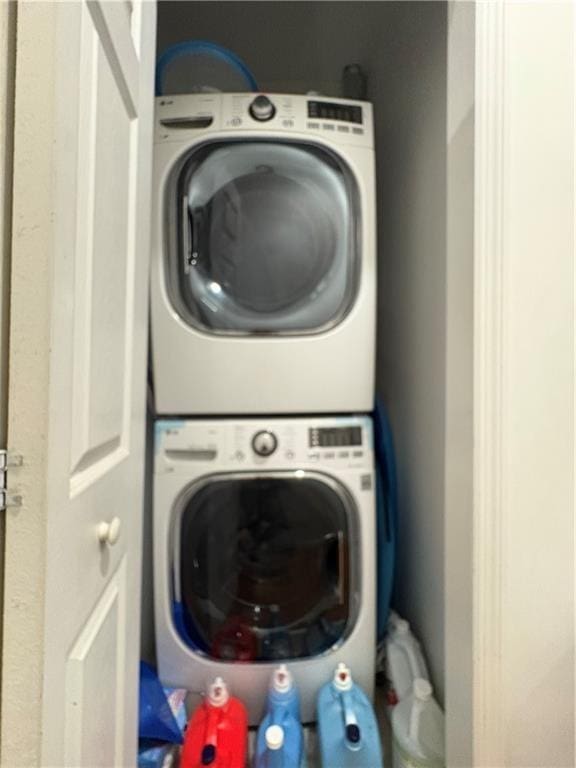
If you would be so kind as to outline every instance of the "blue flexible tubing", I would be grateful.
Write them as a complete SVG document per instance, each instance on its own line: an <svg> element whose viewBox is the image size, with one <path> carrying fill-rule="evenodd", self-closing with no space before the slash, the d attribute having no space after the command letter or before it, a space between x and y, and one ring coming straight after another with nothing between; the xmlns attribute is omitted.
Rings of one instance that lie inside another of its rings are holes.
<svg viewBox="0 0 576 768"><path fill-rule="evenodd" d="M201 52L208 53L231 65L242 74L245 78L251 91L258 91L257 83L252 73L244 63L237 55L225 48L217 44L208 41L194 40L173 45L166 49L159 58L156 65L155 88L157 97L163 95L163 79L167 66L176 59L189 53Z"/></svg>
<svg viewBox="0 0 576 768"><path fill-rule="evenodd" d="M377 399L373 415L374 421L375 450L377 465L376 482L377 498L377 526L378 560L377 570L378 578L378 601L377 638L379 642L385 635L393 587L395 567L398 526L398 492L395 455L391 426L382 403Z"/></svg>

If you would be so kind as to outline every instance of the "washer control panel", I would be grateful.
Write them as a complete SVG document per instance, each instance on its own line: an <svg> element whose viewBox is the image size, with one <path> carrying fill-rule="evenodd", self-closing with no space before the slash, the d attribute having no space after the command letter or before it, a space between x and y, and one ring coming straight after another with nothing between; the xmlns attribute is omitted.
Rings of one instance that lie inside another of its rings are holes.
<svg viewBox="0 0 576 768"><path fill-rule="evenodd" d="M244 471L263 469L274 471L317 467L336 470L346 468L371 469L373 465L373 443L371 418L363 416L297 418L208 420L200 419L187 421L165 420L156 423L155 453L155 472L192 472Z"/></svg>
<svg viewBox="0 0 576 768"><path fill-rule="evenodd" d="M206 93L187 95L181 94L158 97L156 101L156 143L185 142L202 138L206 135L237 133L239 138L245 138L247 134L273 136L277 133L288 136L292 134L300 138L313 135L330 143L368 147L373 148L372 105L368 102L303 95L239 93L223 94Z"/></svg>

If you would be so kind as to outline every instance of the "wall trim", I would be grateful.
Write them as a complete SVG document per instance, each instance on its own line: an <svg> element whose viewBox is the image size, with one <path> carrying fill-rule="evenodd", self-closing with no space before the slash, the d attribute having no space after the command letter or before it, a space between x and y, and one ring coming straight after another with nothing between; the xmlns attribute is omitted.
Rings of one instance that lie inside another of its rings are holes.
<svg viewBox="0 0 576 768"><path fill-rule="evenodd" d="M482 768L505 765L503 715L500 705L503 688L502 661L502 600L504 577L503 551L506 496L506 478L502 468L506 453L504 442L505 343L506 265L504 220L506 201L506 182L505 45L505 0L476 3L475 141L474 328L474 459L473 530L473 741L474 765Z"/></svg>

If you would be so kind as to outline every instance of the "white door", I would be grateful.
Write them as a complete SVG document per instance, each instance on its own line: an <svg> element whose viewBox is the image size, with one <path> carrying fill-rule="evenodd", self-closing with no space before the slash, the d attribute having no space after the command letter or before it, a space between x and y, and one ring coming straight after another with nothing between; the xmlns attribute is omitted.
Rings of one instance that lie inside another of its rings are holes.
<svg viewBox="0 0 576 768"><path fill-rule="evenodd" d="M22 506L8 508L6 524L1 765L133 766L136 759L141 550L145 418L149 224L156 8L153 2L75 2L69 3L19 2L16 84L8 448L11 453L23 455L23 465L9 472L9 491L22 495Z"/></svg>

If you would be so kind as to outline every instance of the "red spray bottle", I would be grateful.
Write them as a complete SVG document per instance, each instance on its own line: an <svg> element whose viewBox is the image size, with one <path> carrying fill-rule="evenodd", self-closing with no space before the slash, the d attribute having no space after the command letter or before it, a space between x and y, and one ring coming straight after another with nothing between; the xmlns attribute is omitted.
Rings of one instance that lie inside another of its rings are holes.
<svg viewBox="0 0 576 768"><path fill-rule="evenodd" d="M241 701L231 696L224 681L218 676L209 688L206 698L196 709L190 719L186 730L180 765L184 768L244 768L246 763L248 723L246 709Z"/></svg>

